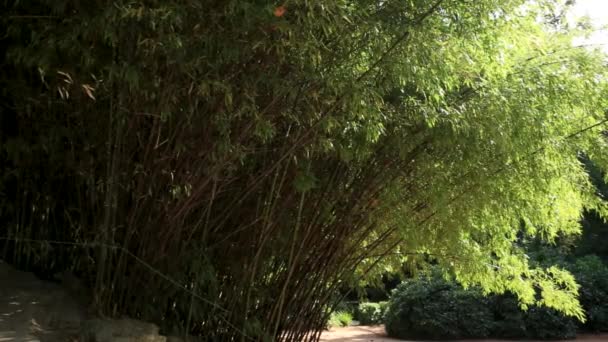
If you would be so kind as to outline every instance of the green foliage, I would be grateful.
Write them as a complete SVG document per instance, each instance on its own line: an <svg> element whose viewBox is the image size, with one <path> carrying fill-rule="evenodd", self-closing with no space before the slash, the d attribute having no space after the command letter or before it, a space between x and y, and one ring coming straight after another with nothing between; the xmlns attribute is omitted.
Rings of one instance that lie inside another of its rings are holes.
<svg viewBox="0 0 608 342"><path fill-rule="evenodd" d="M583 251L587 250L590 246L590 233L597 232L596 228L586 225L580 240L576 242L576 246L571 246L569 241L563 238L558 245L548 245L536 242L526 244L531 259L538 264L546 266L551 265L558 265L566 269L573 275L580 286L579 291L579 300L585 313L586 318L585 322L578 322L578 329L582 331L596 332L608 330L608 308L606 304L608 300L608 268L604 260L595 255L578 255ZM604 247L590 249L592 251L602 252ZM595 215L589 213L586 215L594 217Z"/></svg>
<svg viewBox="0 0 608 342"><path fill-rule="evenodd" d="M582 221L583 229L583 234L577 244L576 253L578 255L594 254L600 256L603 260L608 261L608 245L604 242L608 240L608 223L599 215L593 211L585 213Z"/></svg>
<svg viewBox="0 0 608 342"><path fill-rule="evenodd" d="M608 331L608 266L600 259L596 256L589 255L583 257L577 258L575 262L566 267L573 273L581 287L580 290L580 301L585 311L587 320L583 323L579 323L580 329L593 332L604 331Z"/></svg>
<svg viewBox="0 0 608 342"><path fill-rule="evenodd" d="M353 316L355 316L357 310L357 306L356 303L352 302L340 301L333 310L333 312L346 312L352 315Z"/></svg>
<svg viewBox="0 0 608 342"><path fill-rule="evenodd" d="M491 296L489 300L490 306L494 314L495 324L492 336L497 338L518 339L563 339L574 338L576 335L576 323L574 319L566 316L562 313L550 308L534 306L530 307L526 310L522 310L516 297L511 292L503 295Z"/></svg>
<svg viewBox="0 0 608 342"><path fill-rule="evenodd" d="M365 325L373 325L380 324L384 323L384 317L388 308L388 302L379 302L377 303L362 303L358 306L357 311L356 317L360 324Z"/></svg>
<svg viewBox="0 0 608 342"><path fill-rule="evenodd" d="M385 321L387 333L391 336L406 339L414 338L439 339L480 338L490 336L494 328L493 314L489 306L488 300L477 290L471 289L465 290L457 285L442 278L438 273L418 280L412 280L402 283L393 291Z"/></svg>
<svg viewBox="0 0 608 342"><path fill-rule="evenodd" d="M390 307L386 317L386 329L389 335L402 338L452 339L463 338L483 338L489 336L496 338L519 339L566 339L576 337L577 321L554 309L545 307L533 306L524 309L515 295L511 293L499 295L484 296L477 288L464 289L459 285L442 277L436 269L433 274L417 279L411 279L399 285L394 291L390 301ZM578 322L578 330L594 332L605 331L607 322L606 303L608 268L601 260L594 256L578 258L573 264L562 264L571 270L581 285L581 302L588 318L586 322Z"/></svg>
<svg viewBox="0 0 608 342"><path fill-rule="evenodd" d="M582 318L575 281L568 272L531 265L516 240L523 220L526 234L552 242L557 236L578 234L581 212L593 209L603 218L606 210L578 157L585 155L604 171L608 165L608 143L598 127L585 129L606 118L608 74L602 53L571 46L580 29L555 28L538 21L555 6L555 1L483 0L467 3L457 0L289 1L280 17L271 3L259 1L111 1L38 0L3 2L1 22L4 28L0 70L0 220L3 224L2 256L24 267L55 271L72 268L94 287L97 309L107 314L128 314L217 340L307 340L326 323L325 310L336 289L346 283L371 279L384 272L435 263L452 272L461 283L500 293L511 290L524 305L542 304ZM465 294L457 294L450 303L463 302Z"/></svg>
<svg viewBox="0 0 608 342"><path fill-rule="evenodd" d="M336 311L331 314L328 321L327 325L331 327L344 327L349 326L352 322L353 318L351 314L348 312L340 311Z"/></svg>
<svg viewBox="0 0 608 342"><path fill-rule="evenodd" d="M574 319L566 316L554 309L543 307L531 307L526 313L524 317L527 333L526 337L540 339L570 339L576 337L576 323Z"/></svg>
<svg viewBox="0 0 608 342"><path fill-rule="evenodd" d="M515 339L527 336L527 330L525 318L525 312L519 307L517 299L514 295L506 294L493 296L491 302L495 310L495 319L499 323L495 325L493 335L509 339Z"/></svg>

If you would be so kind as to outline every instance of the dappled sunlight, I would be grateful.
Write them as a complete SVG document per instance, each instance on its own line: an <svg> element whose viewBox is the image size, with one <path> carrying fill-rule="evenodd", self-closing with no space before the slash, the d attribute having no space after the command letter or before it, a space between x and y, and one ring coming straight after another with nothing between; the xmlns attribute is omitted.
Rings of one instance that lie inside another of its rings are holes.
<svg viewBox="0 0 608 342"><path fill-rule="evenodd" d="M589 20L592 27L591 31L585 36L576 38L574 42L575 45L586 45L599 48L608 54L608 30L606 26L608 25L608 2L604 0L577 0L574 5L569 15L569 21L574 22L578 19L585 17Z"/></svg>

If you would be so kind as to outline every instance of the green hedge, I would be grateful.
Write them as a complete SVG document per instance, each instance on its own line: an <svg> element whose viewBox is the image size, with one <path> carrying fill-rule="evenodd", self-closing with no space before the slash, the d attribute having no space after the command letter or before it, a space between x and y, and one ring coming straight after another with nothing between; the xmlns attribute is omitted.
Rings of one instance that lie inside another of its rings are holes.
<svg viewBox="0 0 608 342"><path fill-rule="evenodd" d="M487 337L502 338L562 339L575 337L577 325L574 319L565 316L554 310L542 307L531 307L526 312L520 309L516 298L510 294L486 297L476 288L465 290L460 286L444 279L436 272L429 276L404 282L393 291L385 321L387 332L390 336L407 339L417 338L428 339L444 339L483 338Z"/></svg>

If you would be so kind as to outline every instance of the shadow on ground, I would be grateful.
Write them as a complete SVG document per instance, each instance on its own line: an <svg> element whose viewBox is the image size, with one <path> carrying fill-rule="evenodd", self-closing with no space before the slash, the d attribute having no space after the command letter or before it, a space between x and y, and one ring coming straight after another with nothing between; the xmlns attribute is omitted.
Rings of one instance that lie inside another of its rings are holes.
<svg viewBox="0 0 608 342"><path fill-rule="evenodd" d="M74 342L80 325L85 316L85 310L58 284L40 281L33 274L18 271L0 260L0 342L31 342L35 341L48 342Z"/></svg>

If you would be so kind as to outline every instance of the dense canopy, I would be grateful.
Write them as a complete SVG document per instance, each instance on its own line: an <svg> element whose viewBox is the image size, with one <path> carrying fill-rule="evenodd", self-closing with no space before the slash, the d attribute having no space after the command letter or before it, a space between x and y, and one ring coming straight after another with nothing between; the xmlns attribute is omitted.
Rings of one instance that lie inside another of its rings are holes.
<svg viewBox="0 0 608 342"><path fill-rule="evenodd" d="M272 339L281 334L286 341L317 340L338 286L368 280L385 271L437 263L465 285L478 284L487 292L514 291L524 306L538 302L583 319L572 275L557 268L532 269L517 242L523 236L539 236L548 240L579 232L579 220L584 209L605 213L605 204L588 177L583 160L591 160L602 169L608 166L608 142L603 134L608 98L607 59L600 51L572 46L572 38L585 32L585 26L569 27L560 14L566 2L510 0L339 0L323 1L289 0L282 4L263 1L50 1L6 2L3 7L0 144L0 245L6 258L25 267L55 271L70 267L88 279L95 290L96 308L108 314L126 313L218 340Z"/></svg>

